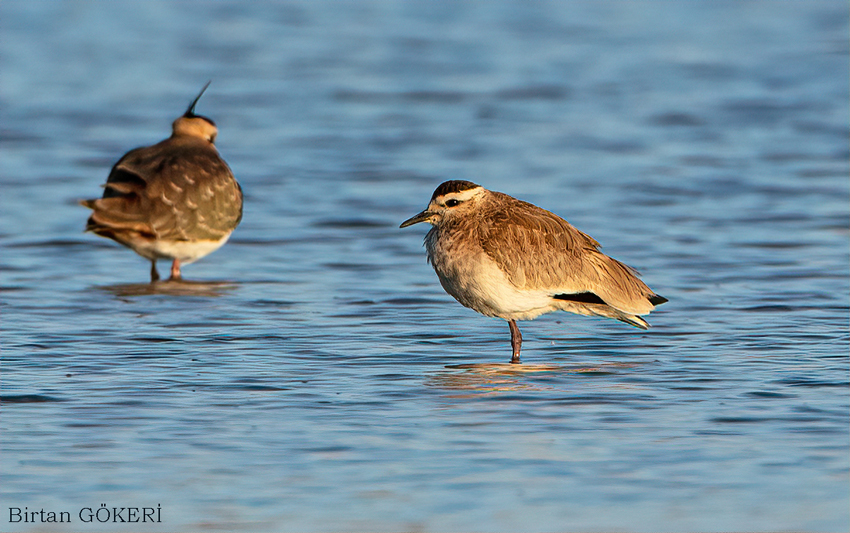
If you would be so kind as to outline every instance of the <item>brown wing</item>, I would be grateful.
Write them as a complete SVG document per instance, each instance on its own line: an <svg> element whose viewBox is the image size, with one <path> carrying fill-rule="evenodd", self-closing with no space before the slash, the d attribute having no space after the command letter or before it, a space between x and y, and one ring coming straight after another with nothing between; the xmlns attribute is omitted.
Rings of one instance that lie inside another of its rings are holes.
<svg viewBox="0 0 850 533"><path fill-rule="evenodd" d="M638 277L633 269L600 252L598 242L553 213L501 193L493 193L492 204L480 210L489 214L479 223L481 244L486 254L499 265L513 284L519 288L551 290L553 296L592 293L606 304L621 310L637 314L648 313L653 307L649 300L654 294Z"/></svg>
<svg viewBox="0 0 850 533"><path fill-rule="evenodd" d="M103 234L119 230L137 231L146 236L169 240L219 239L234 229L241 219L242 207L242 193L230 170L212 145L200 139L172 138L150 147L140 148L127 153L113 168L107 181L103 198L83 203L94 210L87 229Z"/></svg>
<svg viewBox="0 0 850 533"><path fill-rule="evenodd" d="M81 204L94 210L87 222L86 230L124 243L123 235L136 233L148 239L156 238L156 233L149 219L144 200L147 182L137 173L119 167L123 161L134 158L139 152L143 153L152 147L142 147L128 152L111 170L102 198L81 201Z"/></svg>

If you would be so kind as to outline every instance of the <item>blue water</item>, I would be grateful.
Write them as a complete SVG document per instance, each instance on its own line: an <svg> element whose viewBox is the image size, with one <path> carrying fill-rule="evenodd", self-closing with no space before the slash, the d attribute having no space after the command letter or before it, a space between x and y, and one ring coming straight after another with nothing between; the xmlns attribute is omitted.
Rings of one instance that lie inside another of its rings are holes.
<svg viewBox="0 0 850 533"><path fill-rule="evenodd" d="M848 14L846 2L374 2L1 2L0 7L0 332L2 343L0 434L0 529L7 531L608 531L847 531L850 527L850 340ZM616 322L558 313L524 323L523 370L512 368L507 324L477 315L446 296L424 258L422 226L399 230L398 224L424 207L438 183L465 178L553 210L601 242L607 253L641 270L646 282L671 301L648 318L654 327L645 333ZM192 284L151 290L146 261L109 241L82 232L87 214L75 201L97 196L113 162L128 149L161 140L207 79L213 82L196 109L217 121L218 146L245 190L245 218L226 247L183 270ZM162 507L158 524L81 523L79 510L110 507ZM71 513L71 524L10 523L9 507Z"/></svg>

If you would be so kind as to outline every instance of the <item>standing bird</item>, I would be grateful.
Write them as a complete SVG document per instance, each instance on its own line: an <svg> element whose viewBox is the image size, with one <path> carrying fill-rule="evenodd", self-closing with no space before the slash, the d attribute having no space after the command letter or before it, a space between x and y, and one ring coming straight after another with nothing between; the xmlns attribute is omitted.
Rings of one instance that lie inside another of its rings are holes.
<svg viewBox="0 0 850 533"><path fill-rule="evenodd" d="M151 282L159 281L156 259L172 259L171 280L181 280L181 264L188 264L215 251L224 244L241 220L243 197L241 188L214 145L217 129L212 119L194 114L196 104L208 86L208 82L183 115L173 122L171 137L154 145L131 150L114 165L107 180L102 198L79 202L93 211L87 222L86 231L112 239L151 261Z"/></svg>
<svg viewBox="0 0 850 533"><path fill-rule="evenodd" d="M435 270L444 289L460 303L482 314L507 320L511 331L512 363L520 363L521 335L515 320L530 320L544 313L560 310L581 314L613 318L645 330L650 325L639 316L646 314L668 300L657 295L638 278L635 270L599 251L599 243L555 214L502 193L490 191L470 181L452 180L438 186L425 210L402 223L401 229L424 221L433 225L425 238L427 257Z"/></svg>

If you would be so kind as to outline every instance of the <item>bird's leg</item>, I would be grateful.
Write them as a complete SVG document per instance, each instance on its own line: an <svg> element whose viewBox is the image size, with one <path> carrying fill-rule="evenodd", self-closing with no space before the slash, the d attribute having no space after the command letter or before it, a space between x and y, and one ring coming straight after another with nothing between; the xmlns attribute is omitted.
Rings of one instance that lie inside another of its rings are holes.
<svg viewBox="0 0 850 533"><path fill-rule="evenodd" d="M508 321L511 334L511 343L513 352L511 362L513 364L521 364L520 357L520 352L522 341L522 337L515 320L512 319Z"/></svg>
<svg viewBox="0 0 850 533"><path fill-rule="evenodd" d="M156 268L156 260L154 259L152 260L151 261L151 281L152 283L158 281L159 281L160 277Z"/></svg>
<svg viewBox="0 0 850 533"><path fill-rule="evenodd" d="M170 280L180 280L181 278L180 263L179 259L174 258L171 268L171 275Z"/></svg>

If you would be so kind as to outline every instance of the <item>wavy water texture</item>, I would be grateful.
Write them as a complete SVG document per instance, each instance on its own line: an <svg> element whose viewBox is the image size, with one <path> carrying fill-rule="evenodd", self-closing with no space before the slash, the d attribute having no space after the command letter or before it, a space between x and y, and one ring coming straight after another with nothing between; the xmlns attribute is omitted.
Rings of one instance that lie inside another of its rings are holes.
<svg viewBox="0 0 850 533"><path fill-rule="evenodd" d="M75 512L87 506L162 506L162 523L133 526L143 531L845 531L849 530L848 312L848 16L846 4L833 2L367 2L2 2L0 166L1 498L3 506ZM464 309L443 292L421 249L424 226L398 230L399 223L423 209L438 183L450 179L470 180L552 210L602 243L604 252L640 270L645 281L670 301L654 313L646 333L611 321L557 313L522 323L524 366L511 365L508 325ZM183 269L184 283L149 285L148 262L114 243L82 232L88 213L75 202L97 196L112 164L128 149L160 141L202 85L212 79L197 111L216 120L218 148L245 189L244 219L224 248ZM4 531L42 531L48 525L6 522ZM66 530L116 530L116 524L71 524Z"/></svg>

